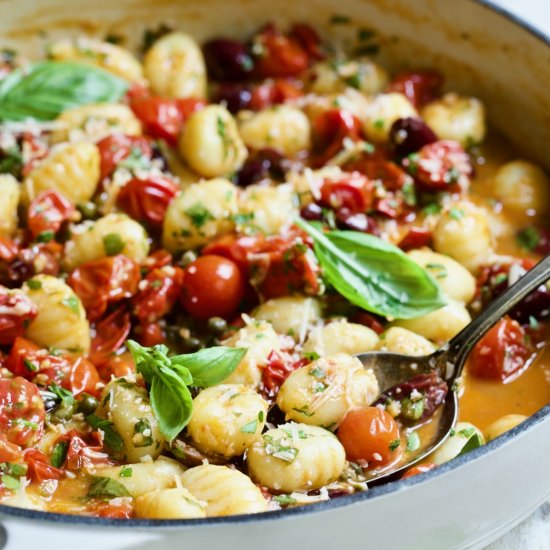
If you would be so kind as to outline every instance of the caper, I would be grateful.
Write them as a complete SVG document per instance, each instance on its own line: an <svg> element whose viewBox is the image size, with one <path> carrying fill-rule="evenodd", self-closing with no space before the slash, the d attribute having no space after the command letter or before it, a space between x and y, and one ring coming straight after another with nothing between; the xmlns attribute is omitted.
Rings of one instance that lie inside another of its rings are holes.
<svg viewBox="0 0 550 550"><path fill-rule="evenodd" d="M194 251L190 250L188 250L182 255L181 260L181 266L186 267L197 259L197 255Z"/></svg>
<svg viewBox="0 0 550 550"><path fill-rule="evenodd" d="M223 334L227 329L227 322L223 318L219 317L211 317L208 321L208 329L212 334L217 335Z"/></svg>
<svg viewBox="0 0 550 550"><path fill-rule="evenodd" d="M401 411L400 416L405 420L411 421L415 421L419 420L422 416L424 411L424 399L412 400L409 398L404 398L401 402Z"/></svg>
<svg viewBox="0 0 550 550"><path fill-rule="evenodd" d="M84 393L78 401L77 410L85 416L87 416L94 413L97 408L99 404L97 399L92 396L88 394Z"/></svg>
<svg viewBox="0 0 550 550"><path fill-rule="evenodd" d="M87 202L79 202L77 205L78 210L80 211L84 219L88 219L92 220L98 217L98 207L94 202L89 201Z"/></svg>
<svg viewBox="0 0 550 550"><path fill-rule="evenodd" d="M76 405L74 401L61 401L60 405L57 408L52 414L52 420L55 421L55 420L60 421L70 420L74 414L76 409Z"/></svg>
<svg viewBox="0 0 550 550"><path fill-rule="evenodd" d="M196 351L201 348L201 341L197 338L191 336L189 337L184 339L182 343L183 349L187 353Z"/></svg>

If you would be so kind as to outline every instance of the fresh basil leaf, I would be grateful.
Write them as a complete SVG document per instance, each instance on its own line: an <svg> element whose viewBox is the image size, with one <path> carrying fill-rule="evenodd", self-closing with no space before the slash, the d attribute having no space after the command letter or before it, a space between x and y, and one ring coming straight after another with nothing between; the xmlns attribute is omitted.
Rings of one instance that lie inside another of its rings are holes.
<svg viewBox="0 0 550 550"><path fill-rule="evenodd" d="M87 104L119 101L128 89L128 82L98 67L92 65L68 61L42 61L24 69L16 69L0 82L0 121L17 121L32 118L42 120L52 120L65 110Z"/></svg>
<svg viewBox="0 0 550 550"><path fill-rule="evenodd" d="M484 443L482 437L475 431L470 437L463 448L462 448L460 452L457 456L462 455L482 446Z"/></svg>
<svg viewBox="0 0 550 550"><path fill-rule="evenodd" d="M102 498L109 499L121 497L127 497L131 496L126 487L117 481L107 477L101 477L97 476L92 479L87 495L88 498Z"/></svg>
<svg viewBox="0 0 550 550"><path fill-rule="evenodd" d="M352 303L364 309L390 318L403 319L414 318L443 307L446 303L439 285L423 268L414 262L397 247L379 238L368 234L352 231L331 231L324 233L313 225L297 218L296 224L308 233L314 240L314 250L323 270L324 277L338 292Z"/></svg>
<svg viewBox="0 0 550 550"><path fill-rule="evenodd" d="M215 385L219 383L229 376L237 367L247 351L245 348L231 348L223 346L206 348L194 353L177 356L170 358L171 364L174 368L183 366L191 373L192 379L192 385L199 387L207 387Z"/></svg>
<svg viewBox="0 0 550 550"><path fill-rule="evenodd" d="M164 437L169 441L173 441L190 420L193 406L193 400L190 392L186 385L176 373L166 366L160 366L158 374L153 379L150 390L150 398L151 404L159 423L159 428Z"/></svg>
<svg viewBox="0 0 550 550"><path fill-rule="evenodd" d="M104 433L104 442L110 449L116 452L120 452L122 449L124 444L122 439L118 432L115 430L113 422L103 419L96 415L93 414L86 417L86 420L90 426L97 430L102 430Z"/></svg>
<svg viewBox="0 0 550 550"><path fill-rule="evenodd" d="M168 349L165 345L160 345L154 346L150 348L144 347L132 340L126 340L126 346L130 351L136 365L136 369L143 377L146 382L151 384L157 368L162 365L169 366L169 361L167 357Z"/></svg>
<svg viewBox="0 0 550 550"><path fill-rule="evenodd" d="M68 450L68 441L58 443L54 446L50 460L50 462L53 466L57 468L61 468L65 462Z"/></svg>

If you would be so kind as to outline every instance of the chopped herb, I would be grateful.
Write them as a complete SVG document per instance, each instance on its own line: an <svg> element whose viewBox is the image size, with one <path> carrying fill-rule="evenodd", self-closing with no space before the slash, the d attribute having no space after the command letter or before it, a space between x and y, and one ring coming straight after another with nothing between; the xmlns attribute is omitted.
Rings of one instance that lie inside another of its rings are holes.
<svg viewBox="0 0 550 550"><path fill-rule="evenodd" d="M380 130L384 129L385 125L385 120L383 119L376 119L373 124L376 129Z"/></svg>
<svg viewBox="0 0 550 550"><path fill-rule="evenodd" d="M198 202L189 208L184 212L190 219L193 226L197 228L201 228L206 223L214 218L210 212L203 203Z"/></svg>
<svg viewBox="0 0 550 550"><path fill-rule="evenodd" d="M118 452L122 450L124 444L122 438L114 428L113 422L101 418L94 414L85 417L89 425L96 430L101 430L104 434L104 441L107 446L114 451Z"/></svg>
<svg viewBox="0 0 550 550"><path fill-rule="evenodd" d="M314 361L320 358L319 354L317 352L313 351L314 352L304 352L303 355L304 359L308 360L309 361ZM312 374L312 372L309 373ZM315 370L317 369L312 369Z"/></svg>
<svg viewBox="0 0 550 550"><path fill-rule="evenodd" d="M26 283L28 287L32 290L37 290L42 288L42 284L41 281L34 279L28 279Z"/></svg>
<svg viewBox="0 0 550 550"><path fill-rule="evenodd" d="M417 451L420 447L420 438L417 432L414 431L407 435L407 448L406 446L407 451L412 452Z"/></svg>
<svg viewBox="0 0 550 550"><path fill-rule="evenodd" d="M400 416L409 421L415 421L419 420L422 416L424 412L424 399L412 400L408 397L401 400L401 409Z"/></svg>
<svg viewBox="0 0 550 550"><path fill-rule="evenodd" d="M51 241L55 236L55 235L54 231L49 230L41 232L37 235L36 240L39 243L47 243Z"/></svg>
<svg viewBox="0 0 550 550"><path fill-rule="evenodd" d="M465 212L461 209L454 207L452 207L449 211L449 215L452 219L456 220L460 220L465 217Z"/></svg>
<svg viewBox="0 0 550 550"><path fill-rule="evenodd" d="M23 165L23 159L21 151L16 147L11 148L7 149L0 152L0 174L8 173L11 174L17 178L20 178Z"/></svg>
<svg viewBox="0 0 550 550"><path fill-rule="evenodd" d="M406 181L402 187L403 196L405 203L409 206L415 206L417 202L414 184L410 181Z"/></svg>
<svg viewBox="0 0 550 550"><path fill-rule="evenodd" d="M326 376L326 372L321 368L319 367L315 367L308 372L309 375L314 377L317 378L323 378Z"/></svg>
<svg viewBox="0 0 550 550"><path fill-rule="evenodd" d="M464 436L462 437L468 438L472 437L476 432L475 428L471 427L467 428L466 428L458 432L458 434Z"/></svg>
<svg viewBox="0 0 550 550"><path fill-rule="evenodd" d="M26 475L28 468L26 464L20 464L7 462L0 464L0 470L2 473L17 477L21 477Z"/></svg>
<svg viewBox="0 0 550 550"><path fill-rule="evenodd" d="M126 478L132 477L132 473L133 473L132 467L126 466L124 466L121 470L119 474L119 477Z"/></svg>
<svg viewBox="0 0 550 550"><path fill-rule="evenodd" d="M258 414L258 418L259 422L263 422L265 417L263 410L262 412L261 410Z"/></svg>
<svg viewBox="0 0 550 550"><path fill-rule="evenodd" d="M401 443L400 439L396 439L392 441L391 441L389 445L389 448L392 452L398 449Z"/></svg>
<svg viewBox="0 0 550 550"><path fill-rule="evenodd" d="M1 480L4 487L9 490L18 490L20 487L20 480L17 478L10 475L5 474L1 476Z"/></svg>
<svg viewBox="0 0 550 550"><path fill-rule="evenodd" d="M330 19L330 23L334 25L343 24L349 24L351 21L350 17L345 15L339 14L333 14Z"/></svg>
<svg viewBox="0 0 550 550"><path fill-rule="evenodd" d="M440 264L432 263L428 263L425 267L430 270L435 271L436 271L435 276L438 279L447 277L448 273L447 270L444 265Z"/></svg>
<svg viewBox="0 0 550 550"><path fill-rule="evenodd" d="M302 414L307 417L311 417L314 413L310 412L309 413L308 406L306 405L300 408L295 408L291 409Z"/></svg>
<svg viewBox="0 0 550 550"><path fill-rule="evenodd" d="M529 316L529 327L534 330L538 330L540 328L540 324L536 318L532 316Z"/></svg>
<svg viewBox="0 0 550 550"><path fill-rule="evenodd" d="M81 314L80 313L79 299L75 295L71 295L61 301L62 304L67 307L74 313L77 315Z"/></svg>
<svg viewBox="0 0 550 550"><path fill-rule="evenodd" d="M426 215L436 215L440 213L441 211L441 207L439 204L435 203L430 203L422 208L422 212Z"/></svg>
<svg viewBox="0 0 550 550"><path fill-rule="evenodd" d="M273 496L273 500L279 504L283 506L294 504L298 501L289 495L283 495L285 494L281 495L277 495Z"/></svg>
<svg viewBox="0 0 550 550"><path fill-rule="evenodd" d="M23 358L23 363L25 367L26 368L31 372L38 372L39 370L39 365L38 365L27 358Z"/></svg>
<svg viewBox="0 0 550 550"><path fill-rule="evenodd" d="M221 116L217 116L217 132L221 139L223 143L224 149L224 157L227 157L229 151L228 148L232 142L231 136L228 134L225 121L223 120Z"/></svg>
<svg viewBox="0 0 550 550"><path fill-rule="evenodd" d="M534 226L530 226L520 231L517 235L517 242L520 246L526 250L531 251L535 250L539 246L540 240L540 233Z"/></svg>
<svg viewBox="0 0 550 550"><path fill-rule="evenodd" d="M235 222L236 225L244 225L254 220L254 212L249 212L251 213L242 213L236 214L231 216L231 220Z"/></svg>
<svg viewBox="0 0 550 550"><path fill-rule="evenodd" d="M162 285L162 281L158 279L156 279L150 283L150 287L154 289L157 289L161 287Z"/></svg>
<svg viewBox="0 0 550 550"><path fill-rule="evenodd" d="M115 233L111 233L103 236L103 244L105 252L108 256L114 256L120 253L125 248L125 244L120 235Z"/></svg>
<svg viewBox="0 0 550 550"><path fill-rule="evenodd" d="M286 440L274 440L269 436L264 436L264 440L266 443L265 448L266 454L274 457L289 463L292 463L297 457L299 450L286 443ZM268 437L271 439L268 442Z"/></svg>
<svg viewBox="0 0 550 550"><path fill-rule="evenodd" d="M127 497L131 496L125 486L113 479L106 477L94 477L90 485L87 495L88 498L113 499L111 498Z"/></svg>
<svg viewBox="0 0 550 550"><path fill-rule="evenodd" d="M54 446L50 460L51 465L57 468L61 468L65 462L68 450L68 441L59 442Z"/></svg>
<svg viewBox="0 0 550 550"><path fill-rule="evenodd" d="M346 78L345 83L346 81L346 84L358 90L361 88L361 81L360 77L358 73L356 73Z"/></svg>
<svg viewBox="0 0 550 550"><path fill-rule="evenodd" d="M75 401L73 394L68 390L59 386L56 384L51 384L47 389L54 394L61 402L67 404L65 405L71 406Z"/></svg>
<svg viewBox="0 0 550 550"><path fill-rule="evenodd" d="M508 275L505 273L500 273L494 277L492 281L494 285L499 285L507 281L508 279Z"/></svg>
<svg viewBox="0 0 550 550"><path fill-rule="evenodd" d="M153 444L152 430L148 419L142 418L135 423L132 441L135 447L145 447L149 446Z"/></svg>
<svg viewBox="0 0 550 550"><path fill-rule="evenodd" d="M244 433L249 433L253 434L256 433L257 427L257 420L255 419L241 427L241 432Z"/></svg>

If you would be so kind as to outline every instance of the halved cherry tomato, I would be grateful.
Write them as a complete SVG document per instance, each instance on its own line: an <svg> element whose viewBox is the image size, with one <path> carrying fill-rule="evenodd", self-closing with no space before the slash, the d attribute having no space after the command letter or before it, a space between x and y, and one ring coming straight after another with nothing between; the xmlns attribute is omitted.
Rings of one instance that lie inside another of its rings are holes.
<svg viewBox="0 0 550 550"><path fill-rule="evenodd" d="M104 465L112 463L107 453L103 452L103 446L101 438L96 431L85 437L89 442L83 439L84 436L75 430L71 430L59 438L56 442L68 442L68 448L65 463L65 467L70 470L78 470L84 467L88 467L100 464Z"/></svg>
<svg viewBox="0 0 550 550"><path fill-rule="evenodd" d="M9 442L5 433L0 433L0 462L19 463L23 461L23 456L21 447Z"/></svg>
<svg viewBox="0 0 550 550"><path fill-rule="evenodd" d="M133 505L130 499L121 499L113 500L107 501L97 501L90 505L88 507L89 512L94 515L100 517L118 519L127 519L133 517Z"/></svg>
<svg viewBox="0 0 550 550"><path fill-rule="evenodd" d="M142 123L144 127L145 133L152 137L166 140L171 145L175 145L178 136L186 119L194 112L203 108L206 104L205 100L191 98L179 99L169 99L153 96L148 97L142 97L131 101L130 106Z"/></svg>
<svg viewBox="0 0 550 550"><path fill-rule="evenodd" d="M38 195L31 203L28 210L28 227L35 239L49 232L56 233L64 222L72 219L76 210L73 204L54 190L46 190Z"/></svg>
<svg viewBox="0 0 550 550"><path fill-rule="evenodd" d="M351 112L340 109L332 109L323 113L316 117L313 123L313 150L311 160L312 165L316 167L320 167L342 150L344 139L349 139L353 141L359 141L361 132L361 122Z"/></svg>
<svg viewBox="0 0 550 550"><path fill-rule="evenodd" d="M0 260L10 263L17 257L19 250L18 245L11 239L3 235L0 235Z"/></svg>
<svg viewBox="0 0 550 550"><path fill-rule="evenodd" d="M469 359L468 368L470 373L477 377L505 381L525 367L533 352L527 344L526 333L518 322L506 317L497 323L474 347Z"/></svg>
<svg viewBox="0 0 550 550"><path fill-rule="evenodd" d="M31 480L40 483L43 481L53 479L61 479L63 476L63 471L51 465L45 453L35 448L25 450L24 455L24 459L28 466L27 475Z"/></svg>
<svg viewBox="0 0 550 550"><path fill-rule="evenodd" d="M140 290L131 301L133 313L137 316L141 323L152 323L160 319L171 311L180 294L183 278L184 278L182 268L171 266L165 266L165 267L154 269L147 274L140 284Z"/></svg>
<svg viewBox="0 0 550 550"><path fill-rule="evenodd" d="M12 379L0 379L0 432L6 435L9 442L20 446L30 446L41 438L44 428L45 410L43 401L37 386L21 377L16 377Z"/></svg>
<svg viewBox="0 0 550 550"><path fill-rule="evenodd" d="M102 365L110 359L113 353L117 351L124 343L129 334L131 329L130 314L123 308L119 308L105 317L95 325L95 335L92 340L90 355L90 360L97 366Z"/></svg>
<svg viewBox="0 0 550 550"><path fill-rule="evenodd" d="M253 39L252 53L255 54L255 68L254 72L260 77L264 78L273 77L288 77L297 76L307 69L309 62L309 55L300 42L295 36L289 36L282 33L272 24L266 24Z"/></svg>
<svg viewBox="0 0 550 550"><path fill-rule="evenodd" d="M435 468L437 466L432 463L427 463L423 464L417 465L408 469L405 473L400 479L404 479L427 472Z"/></svg>
<svg viewBox="0 0 550 550"><path fill-rule="evenodd" d="M245 292L245 280L236 264L232 261L224 257L212 255L205 255L198 258L186 268L184 276L184 283L182 295L182 303L185 309L193 316L200 319L207 319L214 316L228 317L235 313L240 304Z"/></svg>
<svg viewBox="0 0 550 550"><path fill-rule="evenodd" d="M334 180L325 180L322 185L320 191L321 198L319 202L324 206L335 209L344 207L349 209L351 213L365 212L371 208L374 198L374 191L375 187L373 182L363 175L357 172L352 172L343 176L342 179Z"/></svg>
<svg viewBox="0 0 550 550"><path fill-rule="evenodd" d="M91 361L82 357L78 357L72 365L67 379L64 383L63 386L70 390L75 396L83 392L96 396L98 395L99 390L98 385L101 381L97 369Z"/></svg>
<svg viewBox="0 0 550 550"><path fill-rule="evenodd" d="M315 29L309 25L304 23L294 23L291 28L289 34L291 37L298 41L308 54L311 59L320 60L324 59L326 57L326 53L323 48L321 40Z"/></svg>
<svg viewBox="0 0 550 550"><path fill-rule="evenodd" d="M405 251L430 246L432 241L432 233L429 229L421 227L410 227L408 231L398 244L399 248Z"/></svg>
<svg viewBox="0 0 550 550"><path fill-rule="evenodd" d="M354 410L347 413L338 430L338 437L345 449L347 458L352 461L367 461L370 467L376 467L386 465L398 456L396 454L399 447L400 435L397 423L389 413L377 407L368 407L363 409Z"/></svg>
<svg viewBox="0 0 550 550"><path fill-rule="evenodd" d="M397 92L403 94L416 108L421 107L433 100L439 95L443 84L443 78L441 74L432 70L420 70L414 71L403 72L396 75L389 84L386 91L389 92Z"/></svg>
<svg viewBox="0 0 550 550"><path fill-rule="evenodd" d="M139 221L149 223L156 226L162 225L168 205L176 195L178 191L178 186L171 180L163 176L149 175L146 180L136 177L132 179L121 188L117 198L117 206L133 218Z"/></svg>
<svg viewBox="0 0 550 550"><path fill-rule="evenodd" d="M138 264L124 255L117 255L87 262L82 264L71 273L67 281L81 300L90 320L94 321L102 317L108 305L133 296L137 291L140 278L140 269Z"/></svg>
<svg viewBox="0 0 550 550"><path fill-rule="evenodd" d="M38 312L37 307L26 295L19 291L11 291L0 285L0 344L5 345L12 344L17 336L23 336L26 327L36 316Z"/></svg>
<svg viewBox="0 0 550 550"><path fill-rule="evenodd" d="M302 366L306 365L309 361L306 359L301 359L297 361L289 361L284 359L277 351L273 350L268 356L267 363L262 372L262 382L264 393L267 398L272 398L276 396L280 387L293 371Z"/></svg>
<svg viewBox="0 0 550 550"><path fill-rule="evenodd" d="M130 154L138 154L147 158L151 158L153 154L152 148L149 142L146 138L139 136L129 136L121 134L114 134L100 140L97 144L100 155L100 177L103 179L111 175L117 169L118 164L130 156Z"/></svg>
<svg viewBox="0 0 550 550"><path fill-rule="evenodd" d="M109 357L97 367L100 376L103 381L108 382L113 378L119 378L123 376L126 376L135 372L136 368L132 358L127 352L119 356L111 356Z"/></svg>

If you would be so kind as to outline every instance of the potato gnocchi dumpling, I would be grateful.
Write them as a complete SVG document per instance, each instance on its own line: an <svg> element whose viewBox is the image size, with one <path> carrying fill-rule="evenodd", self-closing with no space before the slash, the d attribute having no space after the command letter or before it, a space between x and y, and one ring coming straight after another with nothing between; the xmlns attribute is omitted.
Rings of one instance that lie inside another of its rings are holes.
<svg viewBox="0 0 550 550"><path fill-rule="evenodd" d="M267 512L268 506L267 502L259 488L255 485L248 476L236 470L227 467L206 464L187 470L181 477L181 483L187 489L198 499L206 503L206 513L207 517L223 516L237 514Z"/></svg>
<svg viewBox="0 0 550 550"><path fill-rule="evenodd" d="M343 472L345 464L345 452L343 446L331 432L320 427L290 422L265 432L260 440L253 445L248 453L248 465L252 478L262 485L275 491L289 493L296 491L305 491L318 489L337 480Z"/></svg>
<svg viewBox="0 0 550 550"><path fill-rule="evenodd" d="M267 403L257 392L247 386L236 384L221 384L201 391L193 401L193 413L187 429L192 440L204 452L217 454L229 457L242 455L246 450L260 435L265 425L267 414Z"/></svg>
<svg viewBox="0 0 550 550"><path fill-rule="evenodd" d="M206 507L204 503L196 499L187 489L175 487L153 491L137 498L135 505L136 516L139 518L158 519L183 519L202 518L206 517Z"/></svg>
<svg viewBox="0 0 550 550"><path fill-rule="evenodd" d="M24 180L23 189L24 202L27 204L44 191L53 190L59 193L74 204L89 201L93 196L99 183L100 173L100 157L98 148L94 144L81 142L72 144L62 145L53 149L49 155L34 168Z"/></svg>
<svg viewBox="0 0 550 550"><path fill-rule="evenodd" d="M2 200L0 202L0 236L11 236L16 232L18 225L18 205L21 194L20 186L17 180L10 174L0 174L0 196Z"/></svg>
<svg viewBox="0 0 550 550"><path fill-rule="evenodd" d="M379 341L378 348L381 351L412 356L418 356L429 355L436 350L436 346L426 338L407 329L397 326L393 326L382 334Z"/></svg>
<svg viewBox="0 0 550 550"><path fill-rule="evenodd" d="M501 417L497 420L489 425L484 431L485 438L488 442L496 438L519 425L527 419L527 416L518 414L510 414Z"/></svg>

